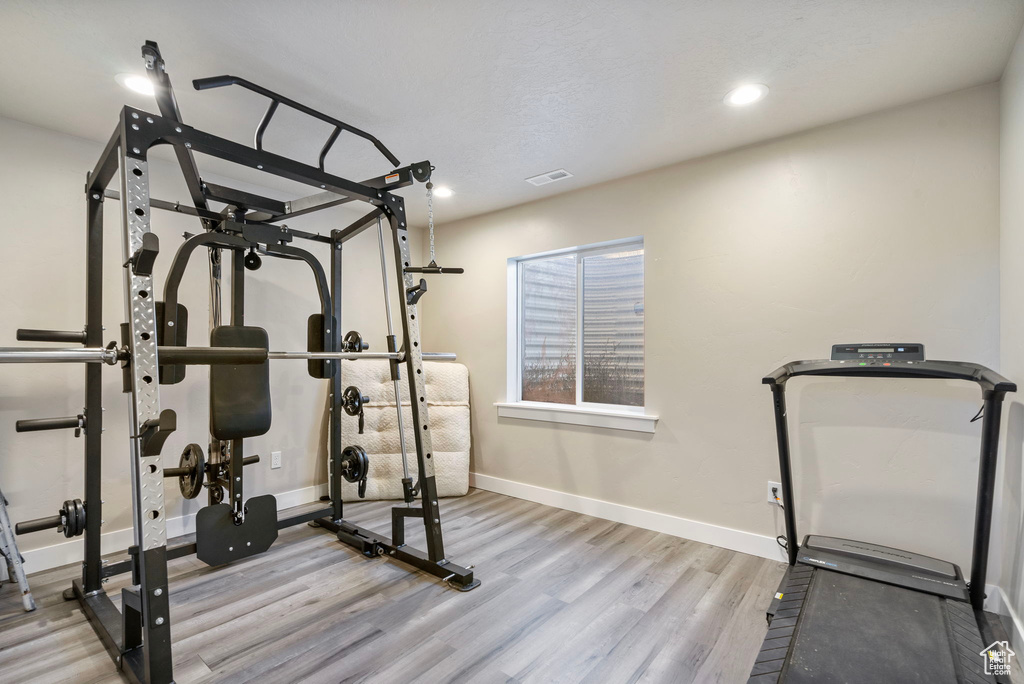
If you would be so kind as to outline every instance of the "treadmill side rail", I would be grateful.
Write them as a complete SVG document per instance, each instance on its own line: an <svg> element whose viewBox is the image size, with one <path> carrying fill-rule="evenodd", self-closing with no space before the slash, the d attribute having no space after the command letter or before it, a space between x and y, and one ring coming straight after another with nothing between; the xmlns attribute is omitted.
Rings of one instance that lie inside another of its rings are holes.
<svg viewBox="0 0 1024 684"><path fill-rule="evenodd" d="M768 630L749 677L748 684L774 684L779 681L788 655L802 607L814 572L813 568L799 566L788 566L774 598L767 612Z"/></svg>

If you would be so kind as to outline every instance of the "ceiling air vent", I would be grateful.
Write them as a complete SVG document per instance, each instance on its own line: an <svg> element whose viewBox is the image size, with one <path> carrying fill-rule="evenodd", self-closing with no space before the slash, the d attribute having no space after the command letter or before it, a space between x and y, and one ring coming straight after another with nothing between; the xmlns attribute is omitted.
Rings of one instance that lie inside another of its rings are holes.
<svg viewBox="0 0 1024 684"><path fill-rule="evenodd" d="M571 177L574 175L563 169L559 169L532 177L526 179L526 182L533 184L531 185L539 186L566 179Z"/></svg>

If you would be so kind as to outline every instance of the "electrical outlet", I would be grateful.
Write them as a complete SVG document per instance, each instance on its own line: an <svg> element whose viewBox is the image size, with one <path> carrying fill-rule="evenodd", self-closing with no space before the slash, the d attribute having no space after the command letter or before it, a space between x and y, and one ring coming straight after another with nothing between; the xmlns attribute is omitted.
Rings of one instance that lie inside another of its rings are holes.
<svg viewBox="0 0 1024 684"><path fill-rule="evenodd" d="M769 481L767 484L767 501L771 504L775 505L777 504L773 490L774 489L776 490L779 501L778 503L785 503L782 500L782 488L781 483Z"/></svg>
<svg viewBox="0 0 1024 684"><path fill-rule="evenodd" d="M280 451L274 451L271 455L271 469L277 469L281 468L282 464L282 455Z"/></svg>

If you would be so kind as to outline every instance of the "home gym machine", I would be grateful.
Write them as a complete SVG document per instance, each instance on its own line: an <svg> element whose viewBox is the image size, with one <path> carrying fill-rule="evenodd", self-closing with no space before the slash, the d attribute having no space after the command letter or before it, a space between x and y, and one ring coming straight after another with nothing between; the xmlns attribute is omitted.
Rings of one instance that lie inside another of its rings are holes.
<svg viewBox="0 0 1024 684"><path fill-rule="evenodd" d="M1002 403L1006 393L1016 391L1016 385L988 368L974 363L926 360L923 345L907 343L833 345L831 359L787 363L762 379L772 389L781 475L788 568L767 613L769 628L749 679L749 684L821 682L866 683L888 682L969 683L993 681L987 647L996 641L983 609ZM980 461L970 581L966 581L958 565L908 551L847 539L809 535L798 545L785 396L786 382L797 376L963 380L979 384L983 398Z"/></svg>
<svg viewBox="0 0 1024 684"><path fill-rule="evenodd" d="M81 416L20 421L19 430L72 428L85 434L85 496L65 502L57 515L18 524L19 534L55 528L68 537L85 536L83 573L64 597L78 600L115 662L134 683L161 684L173 682L167 560L193 554L211 566L238 560L270 548L281 528L306 523L326 529L367 556L386 555L440 578L460 591L478 586L471 567L459 566L445 557L431 446L423 362L417 304L428 288L421 274L460 273L462 269L412 266L404 199L393 192L416 182L429 183L432 167L427 161L405 166L374 136L243 79L227 75L193 81L197 90L238 85L271 101L256 131L254 149L183 124L158 45L148 42L142 48L160 115L124 106L118 126L86 181L87 239L86 325L84 331L18 330L18 340L82 344L80 349L0 349L0 362L78 362L86 364L86 406ZM269 361L302 358L311 377L329 380L329 503L279 519L274 496L243 497L243 468L260 457L243 455L243 439L268 432L271 420ZM414 484L406 464L403 482L405 505L394 507L390 538L349 522L343 517L342 478L364 485L370 461L362 447L342 445L341 414L360 415L365 399L356 387L342 388L341 359L388 359L401 419L400 381L409 384L419 480ZM102 562L100 553L101 497L102 365L122 365L124 391L130 394L130 441L134 543L124 561ZM262 256L298 260L311 267L321 307L308 318L306 351L273 352L263 329L244 325L245 271L261 268ZM357 332L341 335L342 257L344 243L375 223L378 230L389 331L386 352L372 352ZM210 446L208 459L199 444L189 444L174 468L164 468L160 448L176 426L175 411L160 407L159 385L181 382L189 365L210 365ZM103 208L107 199L120 201L126 322L121 327L121 342L104 346L102 320ZM315 167L264 150L263 134L281 104L334 126ZM202 180L192 153L201 153L316 188L313 195L285 202ZM190 255L197 250L210 254L210 347L185 347L188 312L178 301L178 287ZM394 168L388 174L357 183L324 171L324 160L341 133L353 134L372 143ZM162 245L149 226L154 208L198 217L203 231L187 237L172 260L160 302L152 273ZM196 542L168 547L163 490L165 477L175 479L183 495L192 499L206 489L209 501L196 515ZM191 206L150 198L148 153L161 143L172 146L190 194ZM325 236L289 229L283 220L358 200L372 207L362 218ZM398 336L393 333L384 256L384 221L390 230L401 297ZM221 321L221 254L231 253L230 324ZM108 577L131 571L133 586L123 589L121 612L102 588ZM421 518L426 535L425 552L404 543L406 518ZM311 253L292 244L296 239L330 245L329 273ZM114 193L106 188L119 172L120 189ZM225 206L218 212L210 208L211 201Z"/></svg>

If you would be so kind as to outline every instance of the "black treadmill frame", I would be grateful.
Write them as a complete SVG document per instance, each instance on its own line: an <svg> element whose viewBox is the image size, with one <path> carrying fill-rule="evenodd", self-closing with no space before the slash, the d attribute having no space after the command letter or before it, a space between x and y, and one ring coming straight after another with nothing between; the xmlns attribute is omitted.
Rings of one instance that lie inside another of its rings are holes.
<svg viewBox="0 0 1024 684"><path fill-rule="evenodd" d="M988 561L1002 406L1006 392L1016 392L1018 386L993 370L975 363L948 361L914 361L885 366L874 364L861 366L851 361L806 360L787 363L763 378L762 383L769 385L772 392L779 458L789 571L796 567L799 550L785 392L788 380L800 376L818 376L960 380L973 382L980 386L984 403L977 496L972 552L972 564L968 583L970 603L984 641L989 644L996 639L983 609Z"/></svg>

